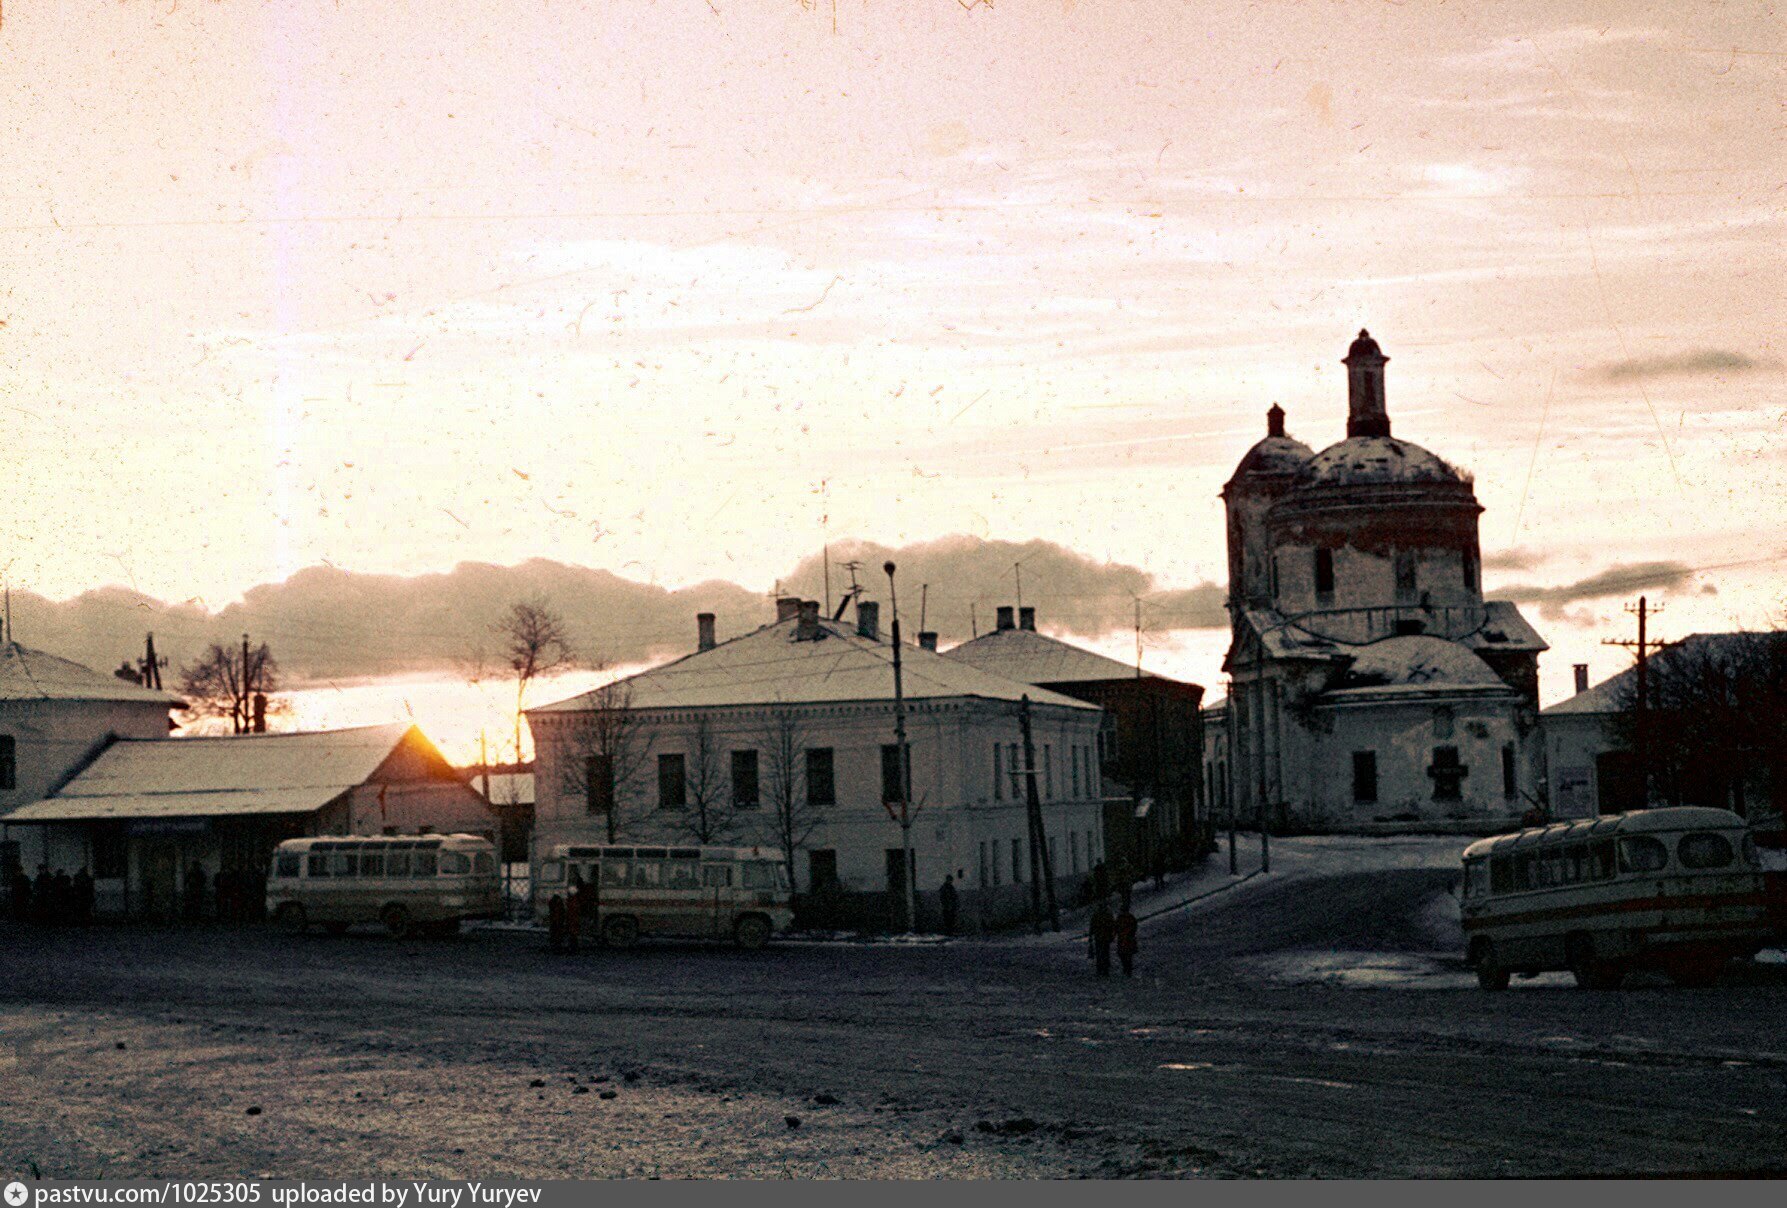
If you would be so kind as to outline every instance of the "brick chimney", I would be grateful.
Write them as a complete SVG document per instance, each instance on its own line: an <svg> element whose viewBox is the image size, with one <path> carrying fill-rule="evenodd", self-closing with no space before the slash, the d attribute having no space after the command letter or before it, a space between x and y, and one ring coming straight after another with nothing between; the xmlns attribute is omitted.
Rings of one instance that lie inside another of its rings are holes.
<svg viewBox="0 0 1787 1208"><path fill-rule="evenodd" d="M777 612L776 618L778 623L791 619L798 615L801 603L798 597L781 597L776 600Z"/></svg>
<svg viewBox="0 0 1787 1208"><path fill-rule="evenodd" d="M1014 610L1012 606L998 606L996 613L996 629L1001 631L1014 629Z"/></svg>
<svg viewBox="0 0 1787 1208"><path fill-rule="evenodd" d="M798 600L797 605L797 616L796 639L804 641L816 641L820 634L819 617L819 603L815 601Z"/></svg>
<svg viewBox="0 0 1787 1208"><path fill-rule="evenodd" d="M1019 629L1031 631L1035 631L1035 609L1032 605L1018 608Z"/></svg>
<svg viewBox="0 0 1787 1208"><path fill-rule="evenodd" d="M708 612L697 613L698 641L698 652L712 649L716 645L715 630L715 614Z"/></svg>
<svg viewBox="0 0 1787 1208"><path fill-rule="evenodd" d="M918 640L920 648L936 653L939 635L934 631L924 631L919 633Z"/></svg>
<svg viewBox="0 0 1787 1208"><path fill-rule="evenodd" d="M872 641L879 641L879 606L876 601L858 600L857 605L857 631L859 636Z"/></svg>
<svg viewBox="0 0 1787 1208"><path fill-rule="evenodd" d="M1579 694L1587 691L1589 687L1588 664L1580 663L1573 665L1575 692Z"/></svg>

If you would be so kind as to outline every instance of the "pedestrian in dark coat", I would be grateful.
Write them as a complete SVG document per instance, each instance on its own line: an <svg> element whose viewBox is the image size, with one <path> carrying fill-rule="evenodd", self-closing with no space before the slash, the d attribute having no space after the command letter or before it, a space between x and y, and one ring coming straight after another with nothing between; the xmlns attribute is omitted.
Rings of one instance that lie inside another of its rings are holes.
<svg viewBox="0 0 1787 1208"><path fill-rule="evenodd" d="M1111 949L1115 933L1115 921L1107 898L1099 898L1092 914L1089 927L1090 955L1094 958L1097 977L1109 977Z"/></svg>
<svg viewBox="0 0 1787 1208"><path fill-rule="evenodd" d="M1131 908L1130 902L1126 896L1114 921L1115 944L1123 972L1126 977L1133 976L1135 958L1138 948L1138 921Z"/></svg>
<svg viewBox="0 0 1787 1208"><path fill-rule="evenodd" d="M549 950L556 953L564 951L566 928L566 906L564 898L560 895L555 894L548 899L548 928Z"/></svg>
<svg viewBox="0 0 1787 1208"><path fill-rule="evenodd" d="M939 891L939 904L942 917L942 931L947 936L952 936L956 933L959 904L958 892L954 883L953 875L947 875Z"/></svg>

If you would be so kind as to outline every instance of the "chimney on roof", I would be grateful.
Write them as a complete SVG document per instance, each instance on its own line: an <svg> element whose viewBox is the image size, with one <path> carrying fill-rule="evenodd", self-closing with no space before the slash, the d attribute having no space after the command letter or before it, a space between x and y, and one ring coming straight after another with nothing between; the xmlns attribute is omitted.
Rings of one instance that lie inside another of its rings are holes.
<svg viewBox="0 0 1787 1208"><path fill-rule="evenodd" d="M1001 631L1014 629L1014 609L1010 606L998 606L996 613L996 629Z"/></svg>
<svg viewBox="0 0 1787 1208"><path fill-rule="evenodd" d="M934 631L921 631L918 636L919 648L932 652L937 652L938 634Z"/></svg>
<svg viewBox="0 0 1787 1208"><path fill-rule="evenodd" d="M1573 664L1575 692L1580 694L1589 690L1588 664L1584 663Z"/></svg>
<svg viewBox="0 0 1787 1208"><path fill-rule="evenodd" d="M798 597L781 597L776 600L777 610L777 622L783 622L793 618L798 615L802 603Z"/></svg>
<svg viewBox="0 0 1787 1208"><path fill-rule="evenodd" d="M1031 605L1018 608L1019 628L1023 630L1035 631L1035 608Z"/></svg>
<svg viewBox="0 0 1787 1208"><path fill-rule="evenodd" d="M796 640L807 641L817 640L820 631L819 622L819 602L801 600L797 602L797 613Z"/></svg>
<svg viewBox="0 0 1787 1208"><path fill-rule="evenodd" d="M877 602L858 599L857 605L857 631L859 636L872 641L879 641L879 606Z"/></svg>
<svg viewBox="0 0 1787 1208"><path fill-rule="evenodd" d="M715 626L716 619L715 614L708 612L697 613L698 641L698 651L710 650L716 645Z"/></svg>

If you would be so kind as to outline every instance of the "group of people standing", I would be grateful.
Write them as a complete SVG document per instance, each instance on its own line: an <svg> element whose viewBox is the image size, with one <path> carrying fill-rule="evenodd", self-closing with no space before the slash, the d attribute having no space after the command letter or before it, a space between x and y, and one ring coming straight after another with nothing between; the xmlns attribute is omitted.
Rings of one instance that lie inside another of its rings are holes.
<svg viewBox="0 0 1787 1208"><path fill-rule="evenodd" d="M1114 946L1124 975L1133 977L1135 960L1139 947L1137 918L1133 912L1130 894L1126 890L1120 894L1118 909L1113 914L1109 894L1096 901L1089 925L1089 954L1094 961L1097 976L1109 977L1111 969L1111 954Z"/></svg>
<svg viewBox="0 0 1787 1208"><path fill-rule="evenodd" d="M40 864L35 877L27 877L22 867L15 867L10 880L9 895L12 914L16 921L56 925L84 925L91 921L94 912L95 892L94 878L84 866L72 877L63 869L51 871L47 864Z"/></svg>

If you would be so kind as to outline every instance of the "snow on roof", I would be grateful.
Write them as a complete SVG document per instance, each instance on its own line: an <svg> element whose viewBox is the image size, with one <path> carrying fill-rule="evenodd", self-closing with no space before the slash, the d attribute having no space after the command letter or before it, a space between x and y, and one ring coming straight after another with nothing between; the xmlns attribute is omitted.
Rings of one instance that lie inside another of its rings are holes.
<svg viewBox="0 0 1787 1208"><path fill-rule="evenodd" d="M796 640L799 618L790 618L621 681L627 687L629 709L891 701L893 696L892 647L888 642L859 637L854 626L820 619L817 640ZM1097 706L984 671L967 663L915 646L901 646L903 693L907 700L976 698L1016 702L1027 694L1035 704L1094 710ZM597 707L599 690L527 711L531 714L580 711Z"/></svg>
<svg viewBox="0 0 1787 1208"><path fill-rule="evenodd" d="M8 823L104 819L310 812L319 809L343 793L362 784L406 741L428 742L411 723L330 731L117 741L105 749L94 762L51 797L23 806L5 817Z"/></svg>
<svg viewBox="0 0 1787 1208"><path fill-rule="evenodd" d="M1297 487L1395 483L1436 483L1459 484L1468 481L1457 469L1433 453L1411 442L1387 436L1353 436L1330 446L1303 463L1297 474Z"/></svg>
<svg viewBox="0 0 1787 1208"><path fill-rule="evenodd" d="M75 662L11 642L0 645L0 701L66 700L71 701L112 701L158 704L171 708L182 704L180 698L168 693L143 687L110 674L99 672Z"/></svg>
<svg viewBox="0 0 1787 1208"><path fill-rule="evenodd" d="M1621 713L1629 696L1635 692L1636 666L1627 669L1582 692L1542 710L1542 716L1558 716ZM1751 642L1770 635L1741 633L1694 634L1665 647L1665 651L1681 651L1688 654L1727 657L1738 654Z"/></svg>
<svg viewBox="0 0 1787 1208"><path fill-rule="evenodd" d="M1484 601L1485 617L1483 624L1473 633L1462 640L1474 650L1496 650L1543 651L1550 647L1520 612L1516 604L1503 600Z"/></svg>
<svg viewBox="0 0 1787 1208"><path fill-rule="evenodd" d="M1135 667L1029 629L1011 628L991 632L943 652L945 656L1007 679L1030 684L1047 684L1140 678Z"/></svg>
<svg viewBox="0 0 1787 1208"><path fill-rule="evenodd" d="M1386 639L1358 648L1340 683L1329 694L1402 690L1511 689L1492 669L1464 645L1429 635L1406 635Z"/></svg>

